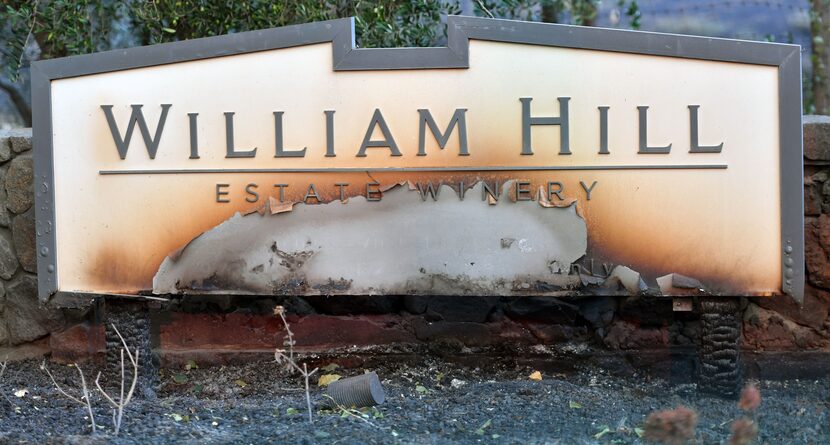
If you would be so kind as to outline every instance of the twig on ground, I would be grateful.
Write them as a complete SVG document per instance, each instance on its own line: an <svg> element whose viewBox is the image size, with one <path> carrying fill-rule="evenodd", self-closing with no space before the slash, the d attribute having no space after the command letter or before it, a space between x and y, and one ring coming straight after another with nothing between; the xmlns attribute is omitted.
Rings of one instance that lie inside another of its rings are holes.
<svg viewBox="0 0 830 445"><path fill-rule="evenodd" d="M327 394L324 394L323 397L328 398L333 408L335 408L340 413L342 417L353 417L364 422L369 425L375 428L380 428L380 427L368 419L368 415L354 408L348 408L342 405L335 401L332 397Z"/></svg>
<svg viewBox="0 0 830 445"><path fill-rule="evenodd" d="M275 351L275 361L281 364L285 364L288 369L294 369L304 377L305 389L309 423L313 423L313 413L310 395L309 383L310 377L318 371L318 367L308 372L307 366L304 362L301 368L294 359L294 352L293 348L296 343L293 337L293 333L285 317L285 309L281 306L276 306L274 310L275 315L278 315L281 319L286 331L285 339L282 345L287 346L287 350L277 348Z"/></svg>
<svg viewBox="0 0 830 445"><path fill-rule="evenodd" d="M46 361L44 359L40 367L50 378L57 391L65 397L79 404L86 406L90 419L92 434L95 434L97 430L88 390L82 369L75 362L73 365L78 371L81 382L81 391L82 393L81 400L71 395L67 392L59 385L46 365ZM5 361L3 364L3 370L5 370ZM2 372L0 372L0 376L2 376Z"/></svg>
<svg viewBox="0 0 830 445"><path fill-rule="evenodd" d="M120 352L121 364L121 372L120 393L118 401L109 395L101 386L99 382L101 375L99 371L95 381L96 386L101 393L113 408L113 419L114 431L115 437L119 434L122 423L124 408L131 402L138 379L139 368L138 364L139 354L139 350L137 347L134 354L131 352L123 337L113 323L111 326L121 341L123 347ZM125 394L125 383L126 381L124 356L125 350L129 360L133 367L133 376L129 391Z"/></svg>

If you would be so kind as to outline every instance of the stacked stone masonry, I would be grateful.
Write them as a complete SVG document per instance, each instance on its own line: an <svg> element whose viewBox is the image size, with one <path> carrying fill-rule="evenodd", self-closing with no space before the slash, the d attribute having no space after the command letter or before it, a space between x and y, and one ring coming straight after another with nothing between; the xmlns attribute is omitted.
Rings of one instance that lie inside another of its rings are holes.
<svg viewBox="0 0 830 445"><path fill-rule="evenodd" d="M60 311L40 306L37 297L35 212L34 203L32 146L30 129L0 131L0 344L18 345L44 337L64 327L64 320Z"/></svg>
<svg viewBox="0 0 830 445"><path fill-rule="evenodd" d="M158 309L151 315L153 347L170 361L196 357L215 362L211 351L268 353L281 337L281 325L270 312L275 304L285 304L301 349L323 351L346 347L370 347L415 344L446 351L462 351L470 348L526 346L541 351L551 345L580 351L586 347L618 351L666 350L669 346L693 346L699 341L701 320L695 313L672 313L670 301L641 295L623 298L597 296L575 299L544 297L505 298L468 296L458 297L375 296L365 297L277 297L256 299L227 297L213 297L196 301L180 301ZM40 306L37 298L31 130L0 131L0 345L16 345L50 336L53 358L69 361L104 352L106 344L101 315L93 310L68 312ZM742 300L743 348L754 351L830 351L830 153L830 117L806 116L804 129L806 258L807 276L805 301L801 308L789 298L755 298Z"/></svg>

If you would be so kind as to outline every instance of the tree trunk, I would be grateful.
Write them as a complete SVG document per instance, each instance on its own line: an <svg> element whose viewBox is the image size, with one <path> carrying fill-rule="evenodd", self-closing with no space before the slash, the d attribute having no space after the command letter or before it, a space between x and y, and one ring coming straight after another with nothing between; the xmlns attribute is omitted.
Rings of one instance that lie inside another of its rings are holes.
<svg viewBox="0 0 830 445"><path fill-rule="evenodd" d="M14 105L24 122L24 127L32 127L32 120L31 107L27 99L18 84L13 83L0 75L0 88L8 93L12 103Z"/></svg>

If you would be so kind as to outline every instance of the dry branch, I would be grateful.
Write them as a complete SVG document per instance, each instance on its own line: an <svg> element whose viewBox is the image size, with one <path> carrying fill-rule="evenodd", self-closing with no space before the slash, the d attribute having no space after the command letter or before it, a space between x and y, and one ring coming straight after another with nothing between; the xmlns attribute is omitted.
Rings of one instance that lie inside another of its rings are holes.
<svg viewBox="0 0 830 445"><path fill-rule="evenodd" d="M123 337L113 323L111 326L121 341L123 347L120 352L121 364L121 373L120 392L118 402L101 387L100 382L101 373L99 372L95 381L96 386L101 393L113 408L113 416L114 434L118 436L122 424L124 408L129 404L132 399L138 379L139 368L138 364L139 354L139 350L137 347L134 354L131 352ZM125 350L129 360L133 367L133 378L129 389L125 396L125 384L126 380L125 363L124 356Z"/></svg>
<svg viewBox="0 0 830 445"><path fill-rule="evenodd" d="M293 369L299 373L304 377L306 399L309 423L313 423L312 413L313 413L309 387L309 383L310 377L318 371L318 367L308 372L307 366L304 362L301 368L294 358L294 352L293 348L296 343L293 337L293 333L285 317L285 309L281 306L275 306L274 313L280 317L285 328L286 333L283 345L287 346L287 350L277 348L275 351L275 361L281 364L285 364L289 369Z"/></svg>
<svg viewBox="0 0 830 445"><path fill-rule="evenodd" d="M44 360L40 367L49 377L59 393L65 397L79 404L86 406L90 419L92 434L95 434L97 430L88 390L83 371L75 362L73 365L78 371L80 378L82 395L80 400L67 392L59 385L46 365L46 361ZM5 369L5 361L3 364L3 372ZM0 372L0 376L2 376L2 372Z"/></svg>

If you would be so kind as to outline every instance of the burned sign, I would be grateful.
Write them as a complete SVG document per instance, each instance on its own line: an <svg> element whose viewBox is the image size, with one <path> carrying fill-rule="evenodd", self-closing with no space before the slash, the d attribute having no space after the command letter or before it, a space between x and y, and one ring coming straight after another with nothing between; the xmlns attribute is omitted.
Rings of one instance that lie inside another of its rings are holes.
<svg viewBox="0 0 830 445"><path fill-rule="evenodd" d="M803 294L803 254L799 47L793 46L450 16L447 48L355 49L353 21L346 19L39 62L32 68L37 187L38 267L41 298L60 293L418 294L565 295L585 292L744 295Z"/></svg>

